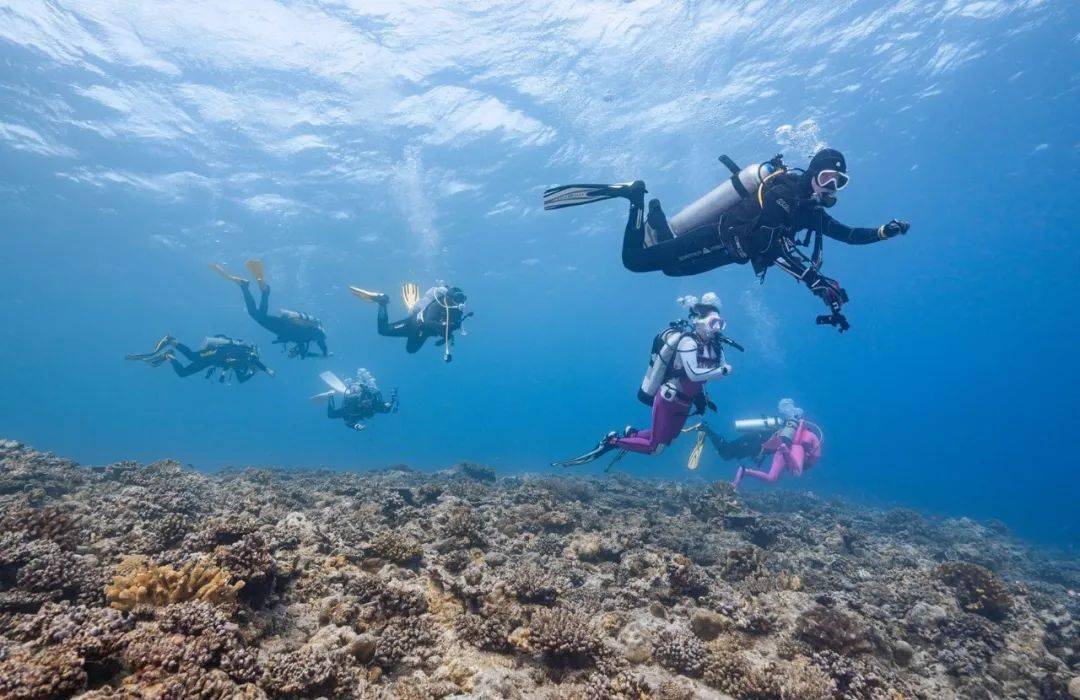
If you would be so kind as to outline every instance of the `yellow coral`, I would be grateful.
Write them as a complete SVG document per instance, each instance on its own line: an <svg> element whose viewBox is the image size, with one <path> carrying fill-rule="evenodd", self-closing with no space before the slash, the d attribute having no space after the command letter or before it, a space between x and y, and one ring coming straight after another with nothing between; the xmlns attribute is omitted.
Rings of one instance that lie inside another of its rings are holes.
<svg viewBox="0 0 1080 700"><path fill-rule="evenodd" d="M235 599L236 592L243 587L244 581L230 582L230 575L225 570L204 561L190 562L177 571L171 566L155 566L145 561L136 563L128 560L128 566L119 568L112 585L106 587L105 592L111 607L126 612L140 605L160 606L192 600L198 600L216 604L229 603Z"/></svg>

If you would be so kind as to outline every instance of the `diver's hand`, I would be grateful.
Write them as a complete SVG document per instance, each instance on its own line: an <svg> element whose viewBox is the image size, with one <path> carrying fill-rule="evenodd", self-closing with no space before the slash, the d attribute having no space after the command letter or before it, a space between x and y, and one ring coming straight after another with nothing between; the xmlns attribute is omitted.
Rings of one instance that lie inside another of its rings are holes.
<svg viewBox="0 0 1080 700"><path fill-rule="evenodd" d="M268 375L269 376L273 378L276 374L276 372L272 369L267 368L266 370L265 370Z"/></svg>
<svg viewBox="0 0 1080 700"><path fill-rule="evenodd" d="M724 362L720 367L722 375L726 376L732 373L732 366ZM713 406L714 411L716 406Z"/></svg>
<svg viewBox="0 0 1080 700"><path fill-rule="evenodd" d="M905 234L910 228L909 222L903 220L893 219L889 223L885 224L878 229L879 238L886 239Z"/></svg>
<svg viewBox="0 0 1080 700"><path fill-rule="evenodd" d="M841 306L849 301L848 295L836 280L819 275L809 285L811 291L817 296L835 313L839 313Z"/></svg>

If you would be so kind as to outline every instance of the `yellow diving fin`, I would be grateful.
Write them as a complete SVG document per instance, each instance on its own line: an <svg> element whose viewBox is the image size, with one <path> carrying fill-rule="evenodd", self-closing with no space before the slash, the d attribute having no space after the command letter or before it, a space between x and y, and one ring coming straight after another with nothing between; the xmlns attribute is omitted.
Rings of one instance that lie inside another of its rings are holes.
<svg viewBox="0 0 1080 700"><path fill-rule="evenodd" d="M691 471L696 470L699 466L705 444L706 434L704 430L700 428L697 431L695 444L688 458L687 467Z"/></svg>
<svg viewBox="0 0 1080 700"><path fill-rule="evenodd" d="M248 280L237 275L230 274L222 265L215 263L210 263L209 267L224 278L231 281L239 283L246 283Z"/></svg>
<svg viewBox="0 0 1080 700"><path fill-rule="evenodd" d="M375 303L385 303L388 301L388 297L384 294L377 292L367 290L354 286L349 286L348 288L351 293L365 301Z"/></svg>
<svg viewBox="0 0 1080 700"><path fill-rule="evenodd" d="M410 312L413 309L419 301L421 295L419 285L409 282L402 285L402 289L401 289L403 301Z"/></svg>
<svg viewBox="0 0 1080 700"><path fill-rule="evenodd" d="M263 264L261 260L256 259L252 259L245 262L245 266L261 289L266 286Z"/></svg>

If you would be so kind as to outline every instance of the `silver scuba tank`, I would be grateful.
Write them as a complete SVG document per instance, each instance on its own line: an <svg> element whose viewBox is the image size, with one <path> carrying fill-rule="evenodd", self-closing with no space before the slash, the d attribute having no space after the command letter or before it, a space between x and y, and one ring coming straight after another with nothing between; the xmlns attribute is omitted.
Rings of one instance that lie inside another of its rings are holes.
<svg viewBox="0 0 1080 700"><path fill-rule="evenodd" d="M644 403L651 405L656 394L667 378L675 356L679 342L685 334L682 329L671 327L662 332L655 338L649 364L638 393L639 399Z"/></svg>
<svg viewBox="0 0 1080 700"><path fill-rule="evenodd" d="M774 430L781 428L785 423L784 419L777 417L761 417L763 418L745 419L741 419L734 421L735 429L742 432L748 432Z"/></svg>
<svg viewBox="0 0 1080 700"><path fill-rule="evenodd" d="M701 228L717 227L722 214L742 200L743 196L733 182L736 176L741 184L744 192L751 194L755 192L763 180L777 170L771 163L748 165L740 170L737 175L726 180L718 186L668 219L668 224L673 235L677 237L688 234Z"/></svg>

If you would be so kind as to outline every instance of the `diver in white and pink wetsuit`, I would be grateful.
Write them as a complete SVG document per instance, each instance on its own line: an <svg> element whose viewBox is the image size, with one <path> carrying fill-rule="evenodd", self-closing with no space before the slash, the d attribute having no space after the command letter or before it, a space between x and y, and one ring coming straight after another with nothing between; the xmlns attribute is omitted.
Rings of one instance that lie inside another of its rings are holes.
<svg viewBox="0 0 1080 700"><path fill-rule="evenodd" d="M591 451L571 460L556 462L554 466L570 466L587 463L614 449L619 449L644 454L654 454L672 442L680 433L693 409L702 412L709 403L703 392L704 383L731 373L731 366L725 362L723 347L724 343L739 347L721 334L727 323L720 317L716 295L709 293L700 300L690 297L679 300L690 307L689 322L675 322L654 340L652 361L638 397L653 407L651 428L638 430L628 427L621 432L611 432Z"/></svg>

